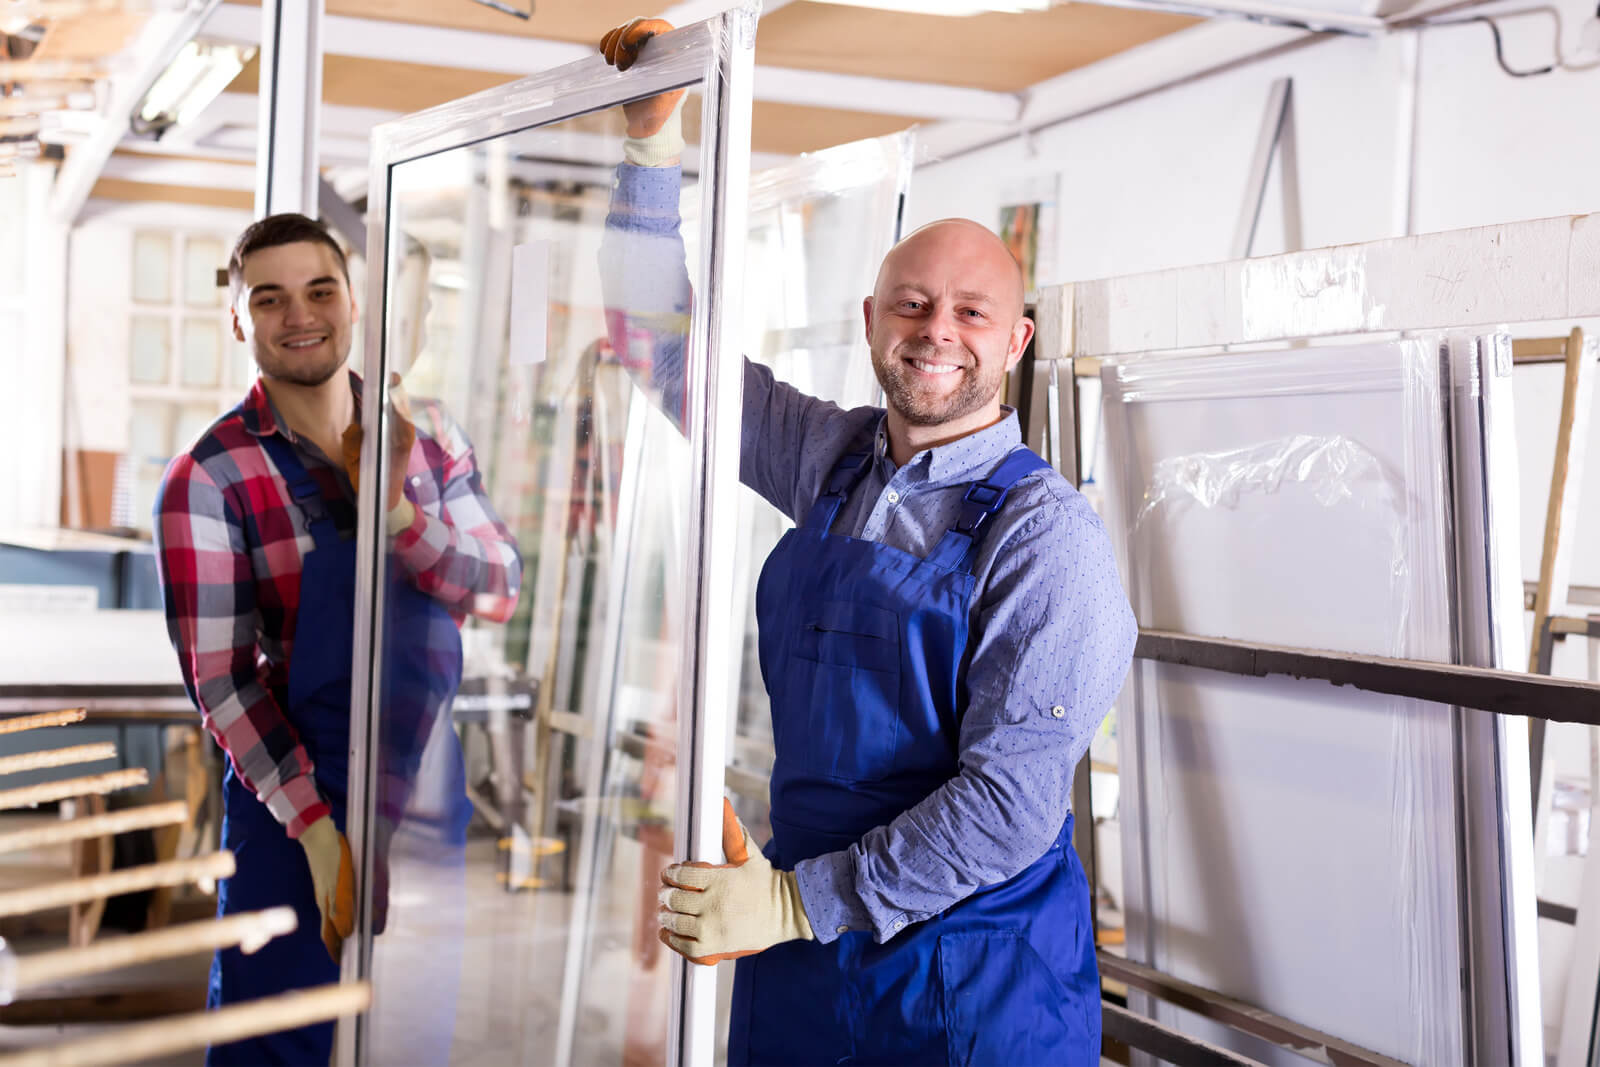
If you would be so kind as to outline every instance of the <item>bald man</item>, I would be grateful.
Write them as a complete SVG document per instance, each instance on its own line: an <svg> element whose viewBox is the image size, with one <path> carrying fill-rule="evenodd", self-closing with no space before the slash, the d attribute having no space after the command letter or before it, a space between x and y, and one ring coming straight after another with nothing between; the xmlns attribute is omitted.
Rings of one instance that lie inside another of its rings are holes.
<svg viewBox="0 0 1600 1067"><path fill-rule="evenodd" d="M845 410L776 381L768 369L745 362L741 480L796 522L766 561L757 590L760 661L771 704L776 756L771 782L772 840L759 852L725 805L723 865L677 864L663 871L661 940L696 964L738 958L728 1050L730 1064L1098 1064L1100 1000L1086 879L1072 848L1071 775L1127 674L1137 631L1100 521L1075 488L1022 444L1016 413L1000 402L1001 384L1032 336L1019 267L996 235L972 220L948 219L918 229L889 252L863 305L864 330L886 406ZM680 136L672 97L628 104L629 131L602 250L613 345L649 363L668 409L682 410L683 337L691 298L678 226ZM608 34L601 50L623 70L664 23L639 19Z"/></svg>

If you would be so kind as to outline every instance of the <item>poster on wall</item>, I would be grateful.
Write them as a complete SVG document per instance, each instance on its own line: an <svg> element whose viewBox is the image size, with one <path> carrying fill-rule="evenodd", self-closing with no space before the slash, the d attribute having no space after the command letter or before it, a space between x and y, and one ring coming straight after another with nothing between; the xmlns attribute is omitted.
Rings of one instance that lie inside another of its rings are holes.
<svg viewBox="0 0 1600 1067"><path fill-rule="evenodd" d="M1001 206L998 233L1022 268L1027 298L1032 301L1040 285L1055 283L1055 259L1059 174L1050 174L1015 180L1001 187Z"/></svg>

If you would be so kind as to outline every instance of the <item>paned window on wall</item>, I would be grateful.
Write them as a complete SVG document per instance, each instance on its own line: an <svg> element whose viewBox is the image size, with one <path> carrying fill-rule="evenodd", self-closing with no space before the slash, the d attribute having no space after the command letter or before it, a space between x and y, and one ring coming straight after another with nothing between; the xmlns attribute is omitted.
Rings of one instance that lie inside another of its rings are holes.
<svg viewBox="0 0 1600 1067"><path fill-rule="evenodd" d="M148 531L155 499L167 462L187 449L220 414L241 399L255 369L246 347L233 338L227 324L226 291L217 284L218 270L226 267L227 239L214 234L142 229L134 233L128 323L128 389L130 400L128 447L118 476L114 523Z"/></svg>

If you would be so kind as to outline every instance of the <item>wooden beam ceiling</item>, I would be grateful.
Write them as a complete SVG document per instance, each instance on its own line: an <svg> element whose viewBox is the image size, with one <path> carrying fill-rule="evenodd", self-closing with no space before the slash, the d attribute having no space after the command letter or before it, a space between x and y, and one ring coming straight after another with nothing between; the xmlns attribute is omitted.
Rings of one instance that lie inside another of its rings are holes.
<svg viewBox="0 0 1600 1067"><path fill-rule="evenodd" d="M130 202L158 202L230 208L248 212L253 211L253 194L247 191L176 185L158 184L102 177L94 184L89 198Z"/></svg>
<svg viewBox="0 0 1600 1067"><path fill-rule="evenodd" d="M1040 12L952 17L911 14L803 1L786 5L760 21L755 61L762 65L1014 92L1195 24L1198 18L1077 2ZM606 30L638 14L635 0L536 0L533 19L520 20L469 0L327 0L328 14L593 45Z"/></svg>
<svg viewBox="0 0 1600 1067"><path fill-rule="evenodd" d="M756 62L777 66L1014 92L1194 24L1198 18L1078 3L1027 14L992 14L963 17L930 16L799 1L763 18L757 37Z"/></svg>
<svg viewBox="0 0 1600 1067"><path fill-rule="evenodd" d="M329 105L382 109L407 113L422 110L517 79L506 75L459 69L327 55L323 67L323 101ZM757 101L753 110L752 146L755 151L791 155L903 129L914 121L903 117L862 112L842 111ZM226 90L231 93L256 94L259 82L259 63L253 59ZM685 134L692 144L698 139L699 109L692 101L685 109ZM609 127L603 120L576 121L573 127L590 132L602 132Z"/></svg>

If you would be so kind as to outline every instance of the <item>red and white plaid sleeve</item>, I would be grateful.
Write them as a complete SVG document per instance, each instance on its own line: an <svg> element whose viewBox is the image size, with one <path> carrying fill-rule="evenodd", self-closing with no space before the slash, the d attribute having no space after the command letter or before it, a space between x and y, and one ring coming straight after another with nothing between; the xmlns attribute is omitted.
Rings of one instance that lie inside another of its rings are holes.
<svg viewBox="0 0 1600 1067"><path fill-rule="evenodd" d="M475 462L471 445L456 423L434 405L427 413L432 433L420 436L411 457L405 491L415 506L412 524L395 535L393 550L418 589L449 607L459 618L470 614L491 622L506 623L513 614L520 588L521 562L514 538L490 503Z"/></svg>
<svg viewBox="0 0 1600 1067"><path fill-rule="evenodd" d="M185 684L207 727L229 758L237 775L296 839L305 827L331 812L314 783L312 760L258 671L256 581L241 518L201 464L188 454L176 458L168 468L155 510L154 532L170 637L177 652Z"/></svg>

